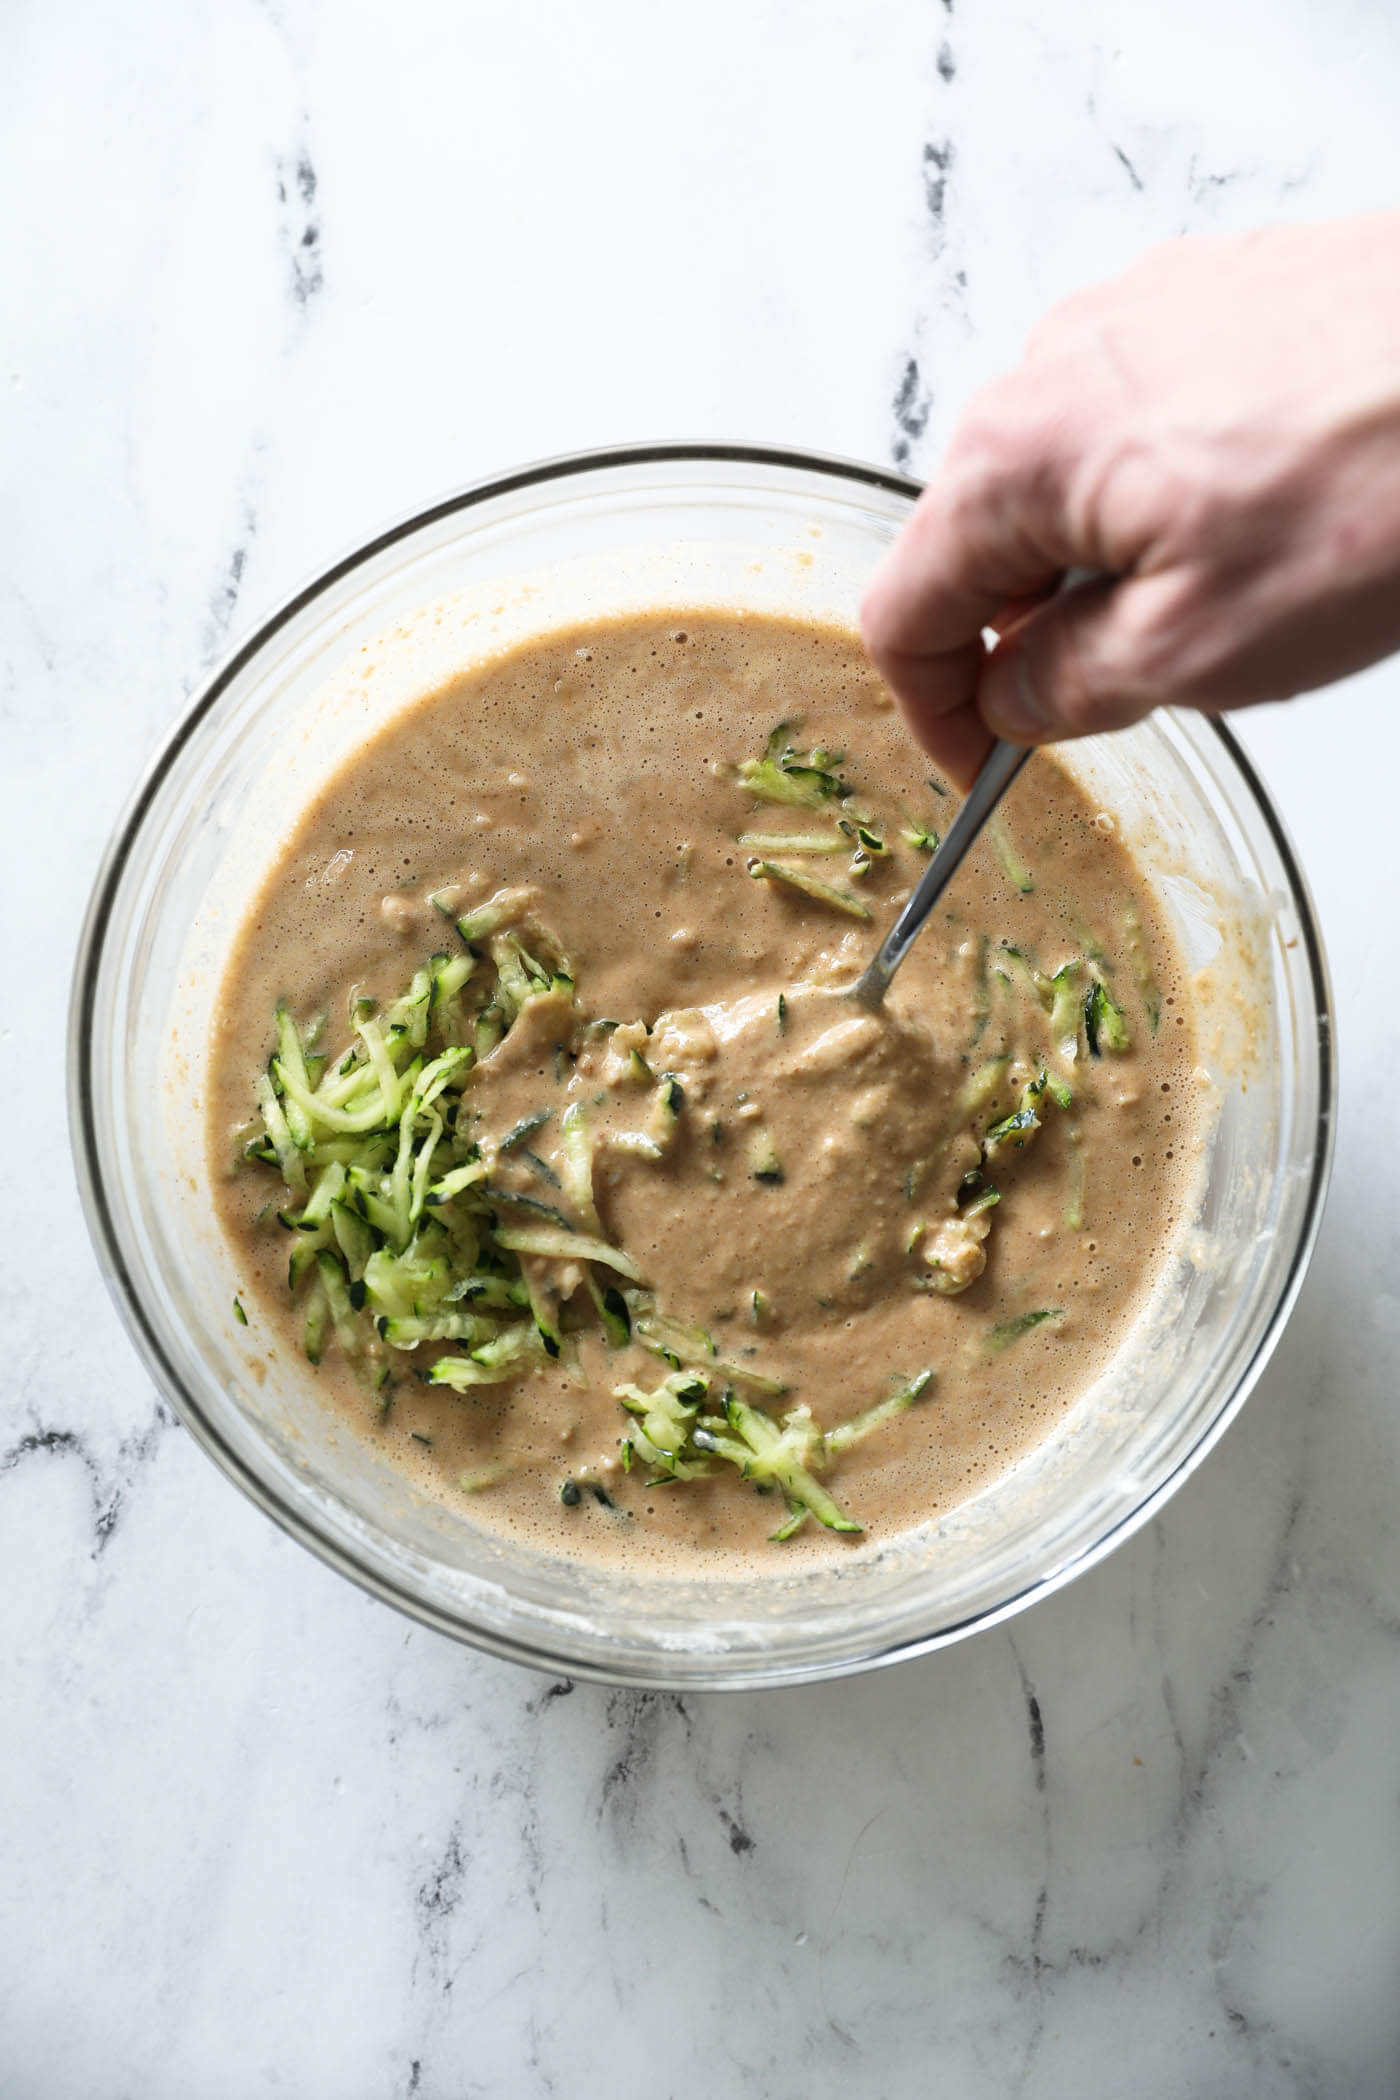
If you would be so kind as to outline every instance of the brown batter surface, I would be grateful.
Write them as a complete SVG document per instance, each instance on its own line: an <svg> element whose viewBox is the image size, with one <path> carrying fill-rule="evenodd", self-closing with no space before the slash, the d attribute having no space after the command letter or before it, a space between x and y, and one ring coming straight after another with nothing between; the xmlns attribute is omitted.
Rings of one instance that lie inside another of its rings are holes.
<svg viewBox="0 0 1400 2100"><path fill-rule="evenodd" d="M392 1382L377 1398L331 1340L314 1370L302 1353L303 1306L288 1296L286 1198L276 1168L241 1158L279 999L301 1020L322 1012L332 1061L350 1046L353 998L395 999L433 950L462 946L431 896L466 912L505 889L567 956L576 989L529 1004L463 1094L496 1184L560 1208L560 1121L570 1101L586 1102L595 1139L598 1222L674 1320L703 1325L721 1362L786 1389L739 1388L774 1416L803 1405L826 1430L932 1371L919 1402L838 1456L821 1480L874 1543L960 1503L1043 1439L1114 1354L1175 1240L1197 1140L1194 1034L1181 959L1115 828L1049 755L1037 756L1009 797L1000 842L981 841L898 978L882 1021L839 1001L926 863L927 833L945 831L957 801L933 782L853 634L762 617L689 611L599 624L539 639L431 694L364 746L307 810L241 932L220 997L208 1129L211 1174L253 1333L269 1339L281 1378L302 1381L464 1520L570 1553L686 1574L740 1557L769 1570L853 1545L811 1520L784 1546L767 1544L786 1507L725 1464L711 1478L655 1484L647 1466L622 1467L620 1382L654 1389L669 1367L637 1344L609 1346L583 1288L584 1264L552 1267L567 1347L506 1382L455 1394L418 1377L445 1345L384 1352ZM835 752L850 796L818 812L757 802L735 775L783 722L795 746ZM1057 1039L1045 980L1072 962L1081 994L1099 978L1123 1016L1127 1049ZM885 852L794 855L740 841L829 833L843 812L866 820ZM646 1150L656 1106L631 1052L677 1079L684 1101L658 1158ZM827 881L871 913L855 918L748 868L757 857ZM1033 1132L986 1141L1044 1070ZM500 1137L545 1110L528 1143L496 1155Z"/></svg>

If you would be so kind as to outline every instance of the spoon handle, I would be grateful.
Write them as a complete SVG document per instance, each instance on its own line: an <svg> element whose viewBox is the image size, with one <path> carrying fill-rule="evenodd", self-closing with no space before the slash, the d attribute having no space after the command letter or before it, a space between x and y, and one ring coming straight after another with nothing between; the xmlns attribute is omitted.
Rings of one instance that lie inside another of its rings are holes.
<svg viewBox="0 0 1400 2100"><path fill-rule="evenodd" d="M944 893L986 821L1031 754L1031 749L998 739L985 760L959 812L932 857L911 897L850 995L872 1011L882 1004L888 986L928 917Z"/></svg>

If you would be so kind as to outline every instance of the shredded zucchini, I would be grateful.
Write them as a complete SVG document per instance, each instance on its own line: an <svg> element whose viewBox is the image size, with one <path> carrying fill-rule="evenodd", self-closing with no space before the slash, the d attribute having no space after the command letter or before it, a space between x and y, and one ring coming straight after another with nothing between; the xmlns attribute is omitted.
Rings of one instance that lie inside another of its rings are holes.
<svg viewBox="0 0 1400 2100"><path fill-rule="evenodd" d="M458 1476L457 1484L459 1491L465 1494L477 1494L497 1485L514 1470L509 1461L501 1460L488 1463L464 1472Z"/></svg>
<svg viewBox="0 0 1400 2100"><path fill-rule="evenodd" d="M472 1387L498 1384L516 1377L522 1367L523 1352L516 1352L499 1362L483 1362L476 1358L447 1355L439 1357L423 1377L429 1385L445 1385L461 1393Z"/></svg>
<svg viewBox="0 0 1400 2100"><path fill-rule="evenodd" d="M891 1420L903 1414L926 1394L933 1382L934 1373L930 1370L924 1370L890 1396L823 1434L823 1449L829 1457L837 1456Z"/></svg>
<svg viewBox="0 0 1400 2100"><path fill-rule="evenodd" d="M1010 1056L1003 1055L985 1061L964 1083L957 1098L956 1107L959 1117L972 1117L992 1102L1001 1089L1011 1063Z"/></svg>
<svg viewBox="0 0 1400 2100"><path fill-rule="evenodd" d="M664 1151L674 1136L681 1112L685 1105L684 1089L674 1074L664 1072L659 1078L653 1099L649 1134L656 1145Z"/></svg>
<svg viewBox="0 0 1400 2100"><path fill-rule="evenodd" d="M851 791L836 770L841 756L816 748L802 755L787 740L787 725L780 725L770 737L763 759L742 761L736 772L741 787L761 801L808 809L820 809L848 797Z"/></svg>
<svg viewBox="0 0 1400 2100"><path fill-rule="evenodd" d="M721 1357L714 1337L702 1326L671 1319L656 1312L647 1294L634 1293L633 1335L640 1345L660 1356L676 1371L685 1366L700 1366L723 1379L728 1384L740 1384L766 1397L781 1397L788 1389L782 1381L748 1364Z"/></svg>
<svg viewBox="0 0 1400 2100"><path fill-rule="evenodd" d="M1043 1323L1063 1317L1063 1308L1044 1308L1031 1311L993 1326L986 1335L983 1346L987 1353L999 1353Z"/></svg>
<svg viewBox="0 0 1400 2100"><path fill-rule="evenodd" d="M1019 1149L1031 1140L1041 1129L1039 1104L1048 1087L1047 1075L1043 1069L1023 1090L1019 1105L1015 1110L992 1125L982 1139L983 1159L992 1159L1002 1150L1008 1147Z"/></svg>
<svg viewBox="0 0 1400 2100"><path fill-rule="evenodd" d="M610 1345L615 1349L625 1347L632 1336L631 1316L625 1295L614 1285L601 1286L591 1272L585 1278L587 1288Z"/></svg>
<svg viewBox="0 0 1400 2100"><path fill-rule="evenodd" d="M1113 1000L1102 980L1095 979L1084 1001L1084 1020L1087 1043L1092 1057L1100 1057L1104 1048L1117 1054L1129 1049L1131 1039L1123 1013Z"/></svg>
<svg viewBox="0 0 1400 2100"><path fill-rule="evenodd" d="M495 1245L513 1253L582 1262L596 1262L612 1269L634 1283L642 1280L635 1264L620 1250L599 1239L567 1229L507 1226L498 1228L495 1235Z"/></svg>
<svg viewBox="0 0 1400 2100"><path fill-rule="evenodd" d="M766 1129L760 1128L751 1139L749 1150L751 1175L760 1182L771 1185L781 1184L785 1178L783 1168L771 1136Z"/></svg>
<svg viewBox="0 0 1400 2100"><path fill-rule="evenodd" d="M1082 973L1082 965L1076 960L1065 963L1050 980L1051 997L1050 1026L1057 1053L1067 1062L1075 1062L1078 1052Z"/></svg>
<svg viewBox="0 0 1400 2100"><path fill-rule="evenodd" d="M865 879L878 859L888 858L890 849L882 834L849 798L853 792L838 770L845 756L816 747L803 755L791 743L788 724L779 724L770 736L762 759L744 760L735 771L739 786L763 801L799 809L824 811L834 819L830 832L813 830L786 832L744 831L737 842L748 851L747 869L752 877L778 882L833 910L867 921L872 915L858 897L799 868L785 866L775 856L826 856L850 852L849 872L853 878ZM931 852L938 844L937 834L911 819L900 836L917 851Z"/></svg>
<svg viewBox="0 0 1400 2100"><path fill-rule="evenodd" d="M1136 986L1147 1016L1151 1032L1155 1035L1160 1025L1162 999L1152 971L1146 936L1140 916L1135 906L1129 906L1125 919L1125 934Z"/></svg>
<svg viewBox="0 0 1400 2100"><path fill-rule="evenodd" d="M810 1469L824 1460L823 1438L806 1408L792 1409L779 1422L731 1392L726 1399L722 1418L702 1417L691 1437L696 1450L720 1458L736 1466L743 1476L760 1485L778 1486L788 1501L790 1516L808 1512L826 1527L838 1533L857 1534L864 1527L847 1515ZM792 1526L783 1526L782 1536L791 1536Z"/></svg>
<svg viewBox="0 0 1400 2100"><path fill-rule="evenodd" d="M828 834L799 833L783 834L741 833L737 843L752 853L765 856L774 854L835 855L846 851L846 844L838 830Z"/></svg>
<svg viewBox="0 0 1400 2100"><path fill-rule="evenodd" d="M1069 1149L1068 1191L1064 1213L1065 1224L1071 1231L1078 1232L1083 1230L1085 1173L1081 1132L1076 1126L1070 1126L1067 1132Z"/></svg>
<svg viewBox="0 0 1400 2100"><path fill-rule="evenodd" d="M995 813L987 822L985 831L1005 875L1014 888L1023 894L1030 894L1035 888L1034 878L1019 857L1004 818Z"/></svg>
<svg viewBox="0 0 1400 2100"><path fill-rule="evenodd" d="M507 889L499 891L483 905L464 915L458 917L452 905L445 901L444 893L435 894L430 900L436 909L452 920L462 940L469 945L518 922L531 903L531 891L521 888Z"/></svg>
<svg viewBox="0 0 1400 2100"><path fill-rule="evenodd" d="M457 1388L501 1381L561 1347L554 1279L561 1258L576 1263L592 1284L594 1264L635 1284L640 1272L603 1234L591 1193L591 1159L581 1110L561 1133L570 1183L526 1143L549 1125L555 1110L543 1106L506 1131L486 1156L461 1109L474 1072L533 1000L550 1000L568 1029L573 1017L572 970L554 938L529 918L529 891L500 891L477 911L458 917L438 898L464 942L484 942L488 953L434 954L388 1006L356 998L349 1017L355 1040L337 1057L315 1050L320 1025L301 1027L285 1004L274 1014L275 1053L253 1089L260 1114L244 1157L281 1175L287 1196L281 1219L296 1236L288 1264L288 1288L305 1299L302 1344L317 1364L332 1340L346 1358L361 1364L371 1391L383 1394L390 1352L466 1342L468 1356L439 1356L423 1375ZM491 1182L490 1161L502 1155L530 1162L546 1182L558 1181L564 1209ZM619 1293L610 1285L600 1292L599 1319L612 1338L619 1331ZM657 1108L663 1117L678 1114L682 1089L669 1079Z"/></svg>
<svg viewBox="0 0 1400 2100"><path fill-rule="evenodd" d="M497 1152L506 1153L524 1145L525 1141L551 1121L554 1111L546 1106L520 1119L497 1143Z"/></svg>
<svg viewBox="0 0 1400 2100"><path fill-rule="evenodd" d="M749 876L777 882L848 916L868 922L872 916L868 907L850 892L823 881L801 868L787 868L769 859L754 857L747 862Z"/></svg>
<svg viewBox="0 0 1400 2100"><path fill-rule="evenodd" d="M695 1372L674 1372L649 1394L630 1382L615 1388L615 1396L635 1419L635 1425L623 1443L623 1464L628 1471L636 1457L654 1469L656 1479L687 1480L702 1477L714 1471L710 1459L693 1451L692 1437L700 1405L709 1395L709 1381Z"/></svg>

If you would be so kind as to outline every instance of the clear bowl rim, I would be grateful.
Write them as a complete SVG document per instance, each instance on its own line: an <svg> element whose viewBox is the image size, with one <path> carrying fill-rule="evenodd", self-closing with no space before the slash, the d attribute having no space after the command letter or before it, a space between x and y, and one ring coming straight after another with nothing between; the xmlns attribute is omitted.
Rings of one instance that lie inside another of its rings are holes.
<svg viewBox="0 0 1400 2100"><path fill-rule="evenodd" d="M923 1655L1002 1623L1085 1574L1149 1522L1203 1462L1241 1410L1278 1344L1306 1277L1321 1226L1335 1148L1338 1080L1334 1009L1327 961L1312 896L1285 824L1235 732L1215 716L1197 717L1223 746L1276 850L1298 918L1315 1012L1318 1111L1304 1211L1289 1266L1253 1355L1196 1440L1167 1476L1092 1544L988 1610L830 1663L719 1668L702 1679L647 1665L615 1668L469 1622L435 1606L365 1564L324 1531L309 1511L284 1498L230 1446L168 1359L131 1274L107 1194L94 1102L93 1018L105 941L117 897L143 823L182 751L233 681L286 625L336 583L413 533L491 500L591 472L659 465L727 464L813 473L916 501L924 484L894 470L839 455L743 442L664 440L597 448L547 458L472 482L396 519L319 569L273 606L241 643L214 665L141 774L113 828L98 867L76 950L68 1020L67 1079L69 1133L82 1211L108 1292L147 1372L196 1442L234 1484L287 1534L356 1586L431 1630L505 1660L582 1680L669 1690L757 1690L854 1674Z"/></svg>

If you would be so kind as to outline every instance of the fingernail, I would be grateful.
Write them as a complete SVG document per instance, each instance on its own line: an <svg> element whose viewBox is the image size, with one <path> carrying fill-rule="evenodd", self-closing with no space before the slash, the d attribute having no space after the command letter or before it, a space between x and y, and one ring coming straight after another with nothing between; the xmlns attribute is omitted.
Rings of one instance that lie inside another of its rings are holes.
<svg viewBox="0 0 1400 2100"><path fill-rule="evenodd" d="M1033 742L1041 736L1049 725L1049 717L1035 690L1028 650L1014 647L1006 651L1005 661L998 661L1003 651L997 650L985 677L981 711L990 728L997 734L1012 741Z"/></svg>

